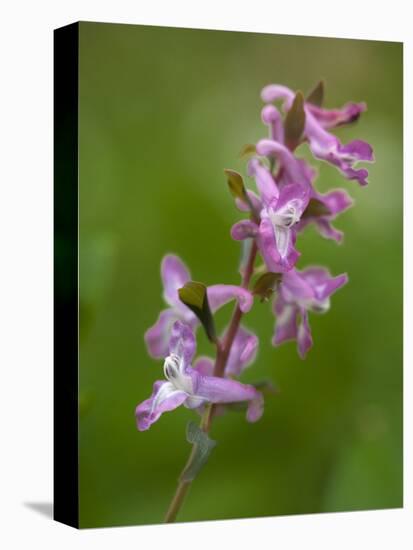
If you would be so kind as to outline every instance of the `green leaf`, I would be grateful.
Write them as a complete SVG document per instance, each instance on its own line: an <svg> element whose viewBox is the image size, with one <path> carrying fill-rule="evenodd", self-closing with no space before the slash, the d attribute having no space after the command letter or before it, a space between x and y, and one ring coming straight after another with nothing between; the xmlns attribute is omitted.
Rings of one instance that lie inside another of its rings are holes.
<svg viewBox="0 0 413 550"><path fill-rule="evenodd" d="M315 217L319 217L331 214L331 211L320 201L318 199L312 198L309 202L305 210L302 215L302 218Z"/></svg>
<svg viewBox="0 0 413 550"><path fill-rule="evenodd" d="M252 293L260 297L262 302L267 301L278 287L282 279L282 274L280 273L266 272L257 279L255 283L253 288Z"/></svg>
<svg viewBox="0 0 413 550"><path fill-rule="evenodd" d="M322 80L317 83L317 84L306 97L306 102L310 103L316 106L321 107L323 103L324 99L325 89L325 84L323 80Z"/></svg>
<svg viewBox="0 0 413 550"><path fill-rule="evenodd" d="M304 130L305 124L304 98L302 92L298 90L291 107L286 116L284 124L285 134L285 143L290 150L294 150L300 142Z"/></svg>
<svg viewBox="0 0 413 550"><path fill-rule="evenodd" d="M239 157L242 159L248 158L249 156L257 154L256 153L256 148L254 144L245 144L241 149L240 154L239 152Z"/></svg>
<svg viewBox="0 0 413 550"><path fill-rule="evenodd" d="M227 181L229 189L234 198L238 198L245 203L249 204L249 198L246 191L243 180L242 176L237 172L233 170L229 169L225 169L224 172L227 177Z"/></svg>
<svg viewBox="0 0 413 550"><path fill-rule="evenodd" d="M215 342L216 340L216 334L214 320L210 308L207 295L207 289L205 285L199 282L189 281L183 287L178 290L179 297L182 302L193 311L201 322L210 341Z"/></svg>
<svg viewBox="0 0 413 550"><path fill-rule="evenodd" d="M181 481L190 482L194 480L208 460L212 450L216 446L216 442L208 437L207 433L200 429L200 427L191 420L187 425L186 437L189 443L193 444L193 451L187 464L181 476Z"/></svg>
<svg viewBox="0 0 413 550"><path fill-rule="evenodd" d="M242 176L237 172L233 170L229 169L225 169L224 172L227 177L227 181L230 191L234 198L237 198L249 206L251 212L254 217L254 219L258 219L258 215L254 208L254 207L246 190Z"/></svg>

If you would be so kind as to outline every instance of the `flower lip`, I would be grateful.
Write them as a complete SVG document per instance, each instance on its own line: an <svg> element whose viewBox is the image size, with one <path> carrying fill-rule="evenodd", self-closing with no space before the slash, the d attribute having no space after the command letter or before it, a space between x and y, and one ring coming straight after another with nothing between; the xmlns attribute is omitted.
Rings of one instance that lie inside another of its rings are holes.
<svg viewBox="0 0 413 550"><path fill-rule="evenodd" d="M172 353L172 354L165 358L164 367L164 373L166 378L171 381L179 376L180 366L181 360L177 355Z"/></svg>
<svg viewBox="0 0 413 550"><path fill-rule="evenodd" d="M290 201L285 207L275 211L272 207L268 209L269 216L274 226L280 226L284 227L289 228L296 224L300 219L299 211L296 202Z"/></svg>
<svg viewBox="0 0 413 550"><path fill-rule="evenodd" d="M193 387L191 377L184 372L184 362L183 358L174 353L172 353L165 358L164 365L164 373L165 377L172 386L177 390L183 391L189 396L193 394Z"/></svg>

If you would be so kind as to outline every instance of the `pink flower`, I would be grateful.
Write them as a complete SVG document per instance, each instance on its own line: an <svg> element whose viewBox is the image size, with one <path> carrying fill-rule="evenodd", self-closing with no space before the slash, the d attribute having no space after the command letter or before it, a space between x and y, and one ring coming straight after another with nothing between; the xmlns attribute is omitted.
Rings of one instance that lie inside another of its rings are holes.
<svg viewBox="0 0 413 550"><path fill-rule="evenodd" d="M168 351L170 333L172 326L176 320L181 320L193 329L198 326L199 321L193 312L179 299L178 290L191 280L190 274L187 268L180 258L176 255L168 254L163 259L161 265L161 276L164 288L163 297L169 307L161 312L155 324L147 330L144 337L149 354L155 358L161 358L166 356ZM217 284L207 288L207 295L212 313L216 311L225 304L234 299L238 301L241 311L245 313L252 307L253 299L250 292L238 286Z"/></svg>

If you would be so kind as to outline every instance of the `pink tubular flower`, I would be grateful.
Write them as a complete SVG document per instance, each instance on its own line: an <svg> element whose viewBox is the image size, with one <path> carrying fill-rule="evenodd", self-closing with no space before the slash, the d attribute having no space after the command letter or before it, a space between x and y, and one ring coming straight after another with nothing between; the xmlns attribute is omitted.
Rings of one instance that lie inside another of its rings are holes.
<svg viewBox="0 0 413 550"><path fill-rule="evenodd" d="M257 336L245 328L240 326L234 339L224 372L224 378L239 377L245 369L253 363L257 355L258 341ZM200 374L207 376L212 376L214 371L214 360L206 356L201 356L195 360L193 368ZM228 403L216 406L214 412L214 416L219 416L225 413L228 408ZM197 410L201 415L204 411L204 407L202 406ZM256 407L260 408L263 405L257 400Z"/></svg>
<svg viewBox="0 0 413 550"><path fill-rule="evenodd" d="M269 127L270 139L261 140L257 145L257 151L265 156L276 156L280 162L281 168L277 186L281 189L295 179L311 189L310 194L310 202L296 226L297 231L304 229L309 223L314 222L318 230L323 237L341 242L343 234L332 226L331 222L342 212L352 205L352 200L345 190L337 189L325 194L318 193L312 183L318 173L303 159L297 159L282 145L283 136L281 116L276 107L272 105L266 105L262 111L262 119ZM332 124L333 117L336 122L343 119L343 114L340 119L341 111L331 111L331 116L326 120ZM273 138L278 138L282 144L274 142Z"/></svg>
<svg viewBox="0 0 413 550"><path fill-rule="evenodd" d="M155 358L164 358L167 354L171 327L177 319L183 321L193 329L200 323L194 313L184 304L179 299L178 290L184 286L191 278L188 269L179 257L168 253L163 259L161 265L161 276L164 288L163 296L165 301L170 307L161 312L155 324L147 330L144 337L149 354ZM212 313L233 299L238 301L241 311L245 313L251 308L253 301L251 293L243 288L233 285L214 285L207 288L208 299Z"/></svg>
<svg viewBox="0 0 413 550"><path fill-rule="evenodd" d="M304 359L313 342L308 319L308 311L323 313L330 308L330 296L348 281L347 275L343 274L332 278L327 269L320 267L312 267L302 271L292 270L284 275L273 308L276 319L275 331L272 343L276 346L288 340L296 340L299 356Z"/></svg>
<svg viewBox="0 0 413 550"><path fill-rule="evenodd" d="M197 370L191 366L196 347L194 335L191 328L181 321L176 321L172 328L169 346L169 353L164 362L164 372L166 381L155 381L151 397L137 406L136 411L137 428L141 431L147 430L164 412L173 410L182 404L191 409L197 409L208 403L223 403L248 402L247 420L251 422L257 421L263 413L263 395L252 386L233 380L211 376L203 372L201 367Z"/></svg>
<svg viewBox="0 0 413 550"><path fill-rule="evenodd" d="M357 120L366 107L364 103L357 104L351 103L338 110L328 110L306 103L304 108L306 116L304 135L308 142L313 155L320 160L324 160L334 165L350 180L357 180L361 186L367 184L368 171L364 169L355 169L353 165L359 161L370 162L374 160L372 148L367 142L360 140L355 140L345 145L341 144L338 138L326 130ZM264 102L268 103L280 99L284 101L284 109L289 109L295 96L294 92L285 86L275 85L268 85L262 91L261 96Z"/></svg>
<svg viewBox="0 0 413 550"><path fill-rule="evenodd" d="M255 177L261 199L260 224L250 220L243 220L235 224L231 230L231 235L234 240L243 240L249 238L255 238L258 246L269 271L278 272L285 272L290 270L295 264L299 256L299 252L295 249L296 233L295 225L300 220L301 216L309 202L310 188L306 181L302 180L303 175L299 173L300 168L288 159L284 165L299 182L284 185L280 191L276 182L268 169L260 163L258 159L252 159L249 164L249 174ZM287 150L288 155L292 154Z"/></svg>

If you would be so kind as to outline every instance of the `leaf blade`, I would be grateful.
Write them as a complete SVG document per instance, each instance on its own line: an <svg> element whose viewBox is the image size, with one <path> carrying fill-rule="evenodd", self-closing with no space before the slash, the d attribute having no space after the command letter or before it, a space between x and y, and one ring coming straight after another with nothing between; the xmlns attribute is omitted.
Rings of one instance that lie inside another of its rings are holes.
<svg viewBox="0 0 413 550"><path fill-rule="evenodd" d="M325 84L323 80L320 80L315 86L308 94L306 98L306 102L310 103L318 107L321 107L324 101L325 91Z"/></svg>
<svg viewBox="0 0 413 550"><path fill-rule="evenodd" d="M207 287L202 283L192 281L188 281L182 288L178 289L178 294L181 301L198 317L204 328L208 338L212 342L216 342L216 334L215 325L211 310L209 305L207 293Z"/></svg>
<svg viewBox="0 0 413 550"><path fill-rule="evenodd" d="M252 292L252 294L260 297L262 302L268 301L272 294L278 287L282 279L282 274L280 273L266 272L258 277L258 278L255 282Z"/></svg>
<svg viewBox="0 0 413 550"><path fill-rule="evenodd" d="M314 217L318 217L327 216L332 214L331 210L323 203L319 200L315 198L311 198L305 210L302 215L303 219Z"/></svg>
<svg viewBox="0 0 413 550"><path fill-rule="evenodd" d="M217 442L209 438L208 434L204 431L191 420L187 425L186 435L187 441L193 445L193 451L185 468L181 475L181 481L185 482L189 482L193 481L208 461L210 455Z"/></svg>
<svg viewBox="0 0 413 550"><path fill-rule="evenodd" d="M248 143L243 146L240 151L239 156L242 159L248 158L249 156L257 154L256 153L256 146L253 144Z"/></svg>
<svg viewBox="0 0 413 550"><path fill-rule="evenodd" d="M285 143L288 148L293 151L297 147L300 142L305 126L304 96L300 90L296 94L291 107L286 116L284 123Z"/></svg>

